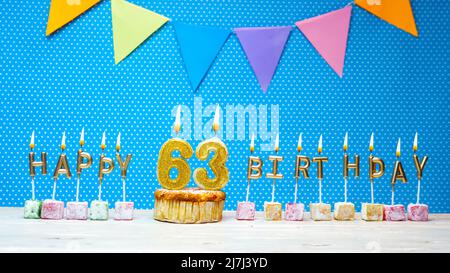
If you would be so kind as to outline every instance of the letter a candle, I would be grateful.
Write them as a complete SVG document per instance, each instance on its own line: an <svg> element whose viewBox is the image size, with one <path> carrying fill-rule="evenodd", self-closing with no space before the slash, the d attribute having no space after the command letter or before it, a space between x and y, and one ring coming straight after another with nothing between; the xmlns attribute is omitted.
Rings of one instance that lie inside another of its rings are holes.
<svg viewBox="0 0 450 273"><path fill-rule="evenodd" d="M62 153L60 154L58 162L53 175L54 180L53 187L52 199L48 199L43 202L42 207L42 211L41 218L44 219L61 220L64 216L64 202L56 200L56 196L57 180L60 175L65 175L69 179L71 178L71 174L69 166L65 152L66 146L66 137L64 131L62 138L61 145L61 149Z"/></svg>

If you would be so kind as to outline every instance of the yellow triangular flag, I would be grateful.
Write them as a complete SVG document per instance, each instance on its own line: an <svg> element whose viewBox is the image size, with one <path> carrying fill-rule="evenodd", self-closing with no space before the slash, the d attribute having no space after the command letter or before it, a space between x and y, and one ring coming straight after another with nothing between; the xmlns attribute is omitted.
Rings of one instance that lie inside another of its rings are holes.
<svg viewBox="0 0 450 273"><path fill-rule="evenodd" d="M410 0L355 0L355 4L380 18L397 27L417 37L418 37L418 33L415 22L412 10L410 3Z"/></svg>
<svg viewBox="0 0 450 273"><path fill-rule="evenodd" d="M115 64L119 63L151 35L167 22L169 19L163 16L123 0L112 0L111 3L112 18Z"/></svg>
<svg viewBox="0 0 450 273"><path fill-rule="evenodd" d="M46 32L46 36L48 36L80 15L84 12L89 9L101 0L51 0L50 9L48 19Z"/></svg>

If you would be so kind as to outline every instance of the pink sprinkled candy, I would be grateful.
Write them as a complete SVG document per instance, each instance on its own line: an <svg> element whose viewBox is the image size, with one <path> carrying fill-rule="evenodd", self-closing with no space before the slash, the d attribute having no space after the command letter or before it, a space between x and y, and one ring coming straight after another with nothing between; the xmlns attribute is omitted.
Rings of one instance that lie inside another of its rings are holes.
<svg viewBox="0 0 450 273"><path fill-rule="evenodd" d="M424 204L409 204L408 207L408 219L412 221L428 221L428 215L429 213L428 206Z"/></svg>
<svg viewBox="0 0 450 273"><path fill-rule="evenodd" d="M50 200L48 199L44 201L42 205L41 218L44 219L58 220L63 219L64 213L64 202L55 200Z"/></svg>
<svg viewBox="0 0 450 273"><path fill-rule="evenodd" d="M115 205L115 210L114 219L117 220L132 220L133 218L134 203L132 202L116 202Z"/></svg>
<svg viewBox="0 0 450 273"><path fill-rule="evenodd" d="M406 219L405 209L403 205L385 205L384 208L384 215L383 219L387 221L405 221Z"/></svg>
<svg viewBox="0 0 450 273"><path fill-rule="evenodd" d="M88 216L88 202L68 202L67 205L65 218L69 220L87 220Z"/></svg>
<svg viewBox="0 0 450 273"><path fill-rule="evenodd" d="M255 218L255 203L251 202L238 202L238 204L236 214L236 219L239 220L254 220Z"/></svg>
<svg viewBox="0 0 450 273"><path fill-rule="evenodd" d="M286 205L285 218L286 220L291 221L301 221L303 220L304 208L304 204L300 203L287 203Z"/></svg>

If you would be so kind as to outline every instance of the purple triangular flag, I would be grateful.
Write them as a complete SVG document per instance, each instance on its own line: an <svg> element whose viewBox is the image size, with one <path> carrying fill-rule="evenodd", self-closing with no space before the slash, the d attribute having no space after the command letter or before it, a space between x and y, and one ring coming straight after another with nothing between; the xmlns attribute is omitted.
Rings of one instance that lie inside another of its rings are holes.
<svg viewBox="0 0 450 273"><path fill-rule="evenodd" d="M269 27L247 28L239 28L233 29L237 36L249 62L263 91L267 92L269 85L278 65L279 61L292 28L291 26L285 26L281 27Z"/></svg>

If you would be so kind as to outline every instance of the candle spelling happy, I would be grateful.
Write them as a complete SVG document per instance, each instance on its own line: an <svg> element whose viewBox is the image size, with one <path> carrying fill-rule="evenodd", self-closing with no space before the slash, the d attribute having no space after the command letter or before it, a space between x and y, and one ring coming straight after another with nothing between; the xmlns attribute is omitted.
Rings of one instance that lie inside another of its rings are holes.
<svg viewBox="0 0 450 273"><path fill-rule="evenodd" d="M119 166L121 170L122 188L122 201L117 201L115 204L115 213L114 220L133 220L134 202L126 202L126 182L127 170L132 157L131 153L127 155L124 161L120 154L121 146L121 135L119 131L116 141L116 158L119 163Z"/></svg>

